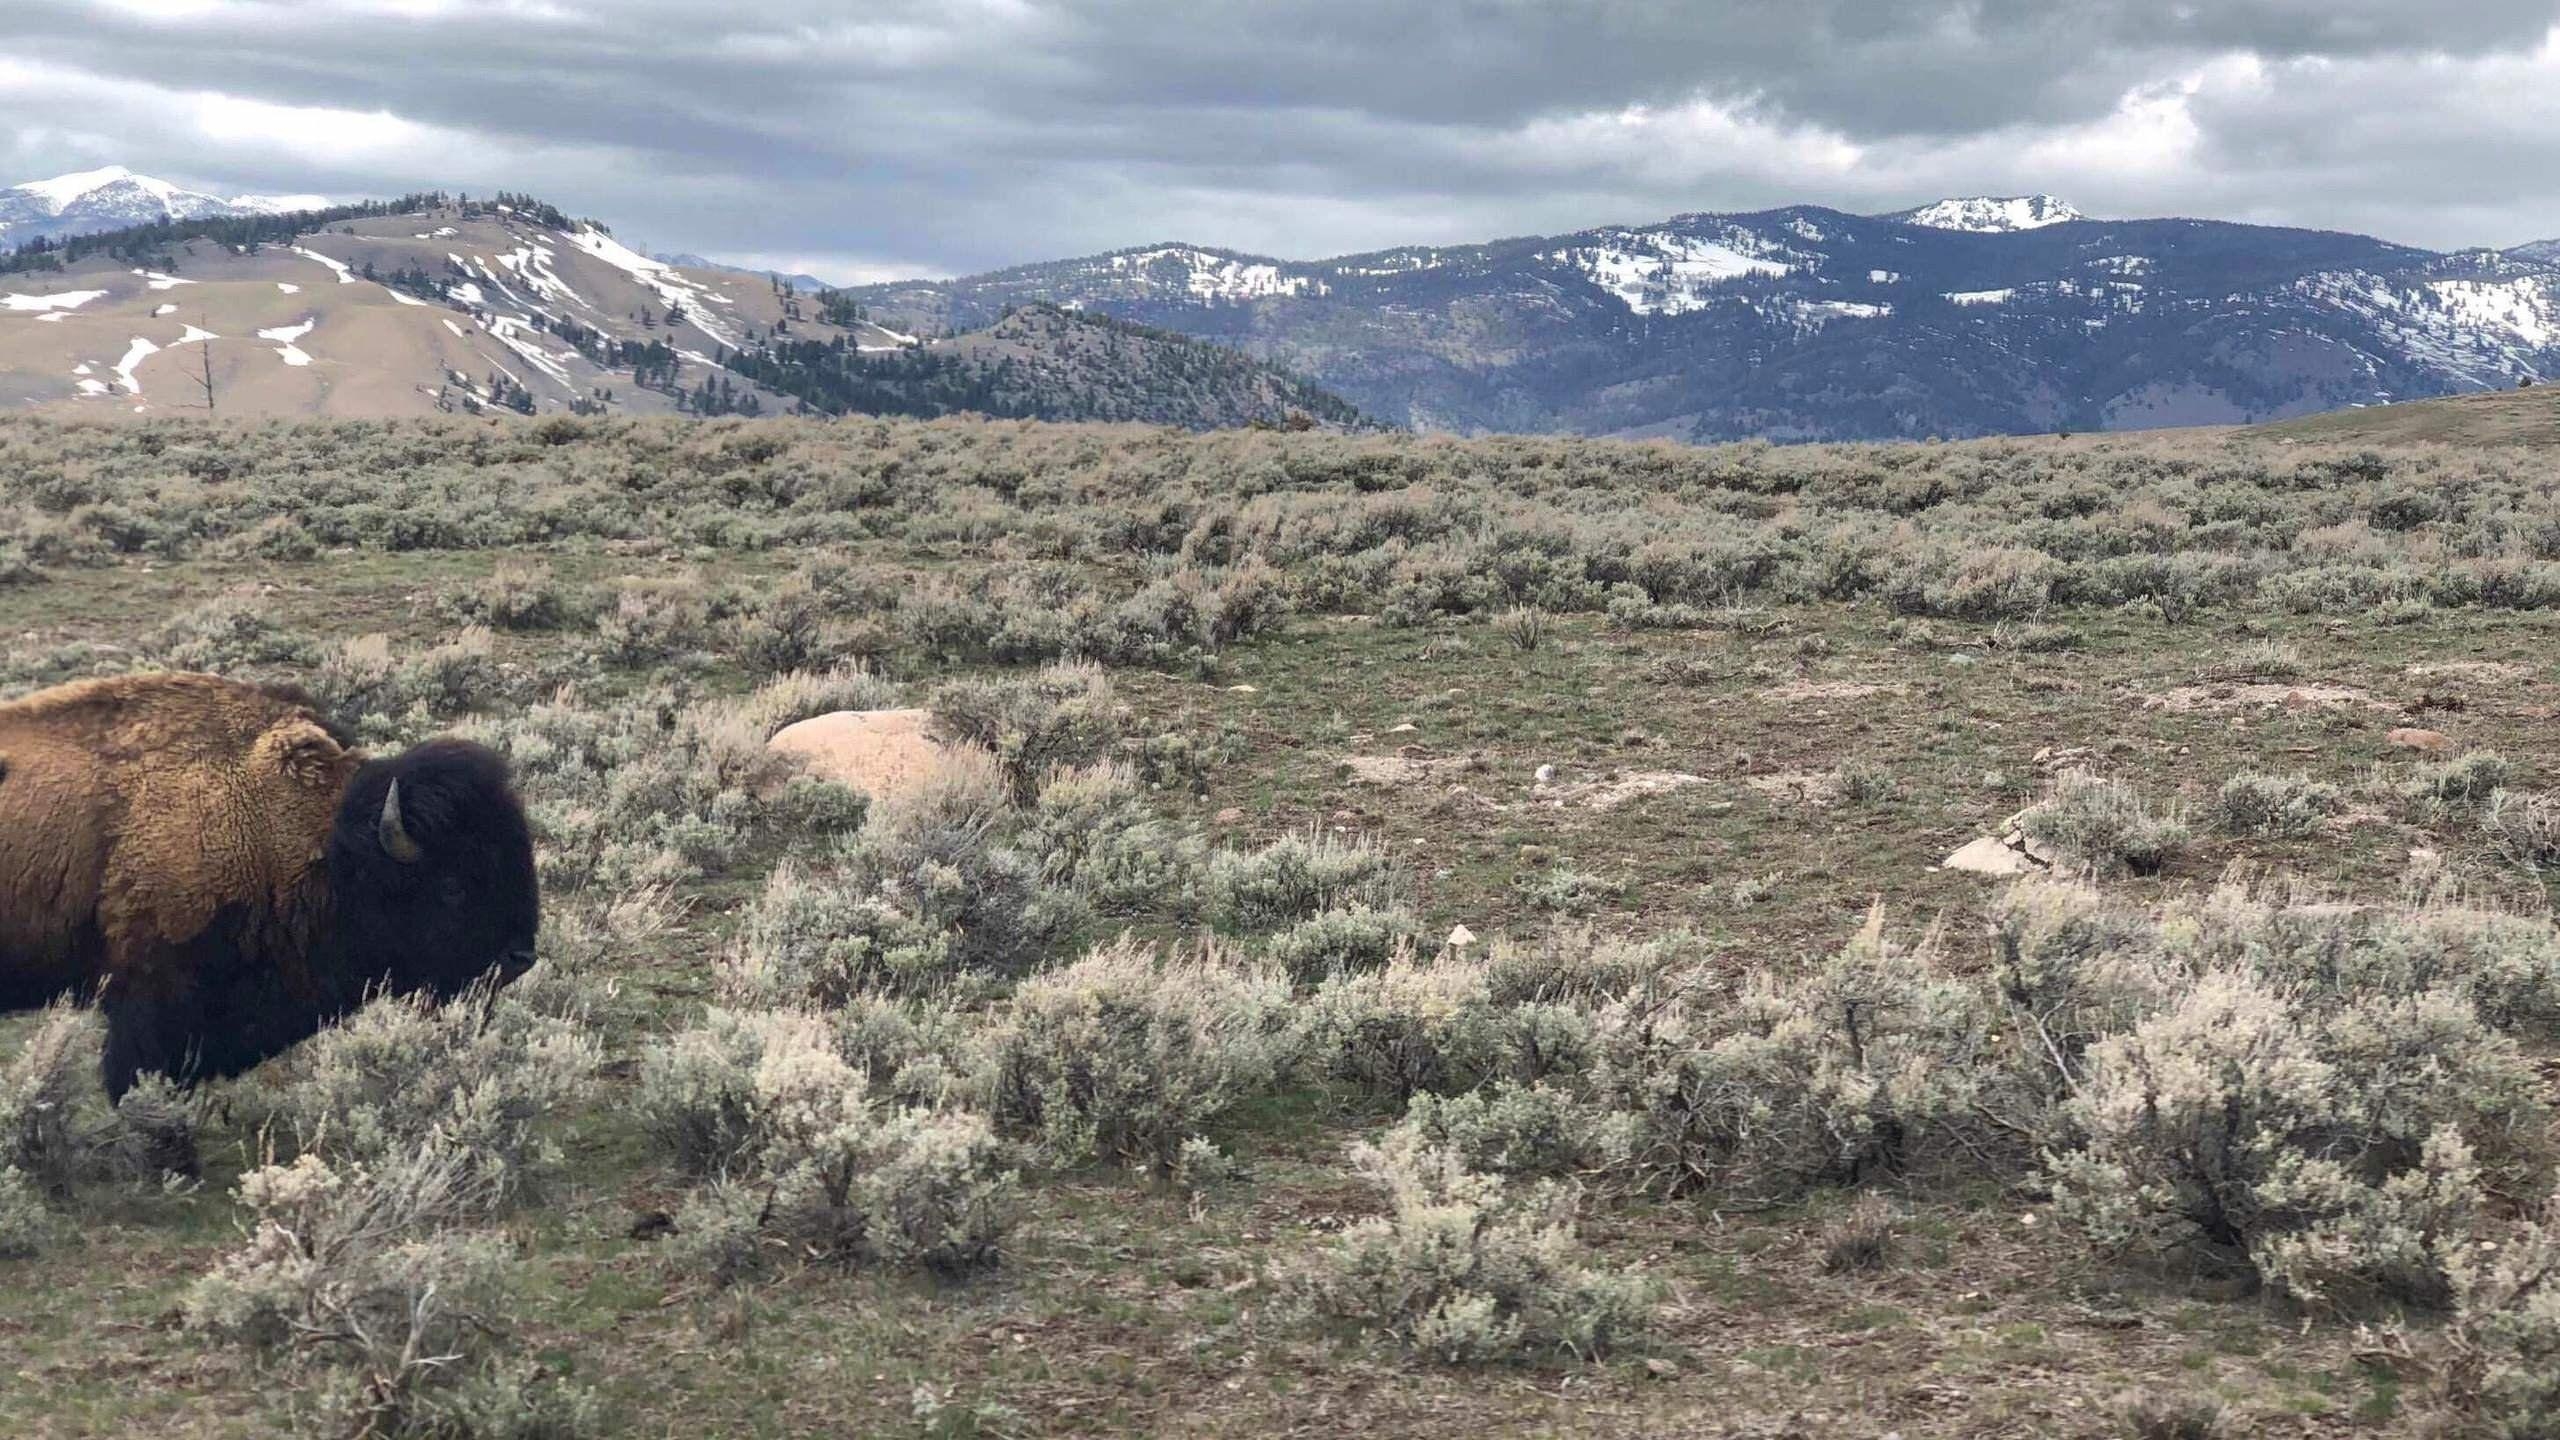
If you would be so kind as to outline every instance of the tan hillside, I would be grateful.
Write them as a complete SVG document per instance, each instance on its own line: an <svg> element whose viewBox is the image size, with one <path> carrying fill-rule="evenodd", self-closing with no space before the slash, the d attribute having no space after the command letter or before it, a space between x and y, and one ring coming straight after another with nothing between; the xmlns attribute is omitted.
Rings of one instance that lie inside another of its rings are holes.
<svg viewBox="0 0 2560 1440"><path fill-rule="evenodd" d="M2399 444L2425 442L2472 445L2560 446L2560 387L2548 385L2330 412L2256 427L2243 433L2270 439L2343 444Z"/></svg>
<svg viewBox="0 0 2560 1440"><path fill-rule="evenodd" d="M204 409L199 345L211 344L216 409L228 413L298 417L404 415L503 403L505 386L522 386L537 411L559 411L611 392L611 407L647 414L677 409L673 393L717 373L720 352L772 331L788 304L764 279L739 272L679 269L641 257L597 229L558 230L509 212L479 206L352 221L248 253L202 238L175 248L165 268L138 267L96 255L61 269L0 276L0 396L24 405L140 415ZM644 389L609 347L658 343L673 352L673 375ZM809 319L791 323L792 333L886 350L899 341L867 325L844 331Z"/></svg>

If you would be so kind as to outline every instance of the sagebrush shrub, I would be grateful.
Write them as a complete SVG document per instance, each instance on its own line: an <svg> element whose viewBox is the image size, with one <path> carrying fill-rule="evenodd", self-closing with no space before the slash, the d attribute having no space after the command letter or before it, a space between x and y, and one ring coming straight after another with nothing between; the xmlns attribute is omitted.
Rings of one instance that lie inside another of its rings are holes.
<svg viewBox="0 0 2560 1440"><path fill-rule="evenodd" d="M529 1001L536 992L494 991L484 985L442 1004L419 995L380 998L304 1043L289 1077L271 1082L264 1096L278 1130L305 1151L342 1164L382 1164L432 1140L468 1172L473 1191L502 1202L539 1183L565 1156L550 1122L589 1096L602 1057L600 1045L577 1008L566 1014L542 1014Z"/></svg>
<svg viewBox="0 0 2560 1440"><path fill-rule="evenodd" d="M2496 1246L2460 1250L2449 1267L2456 1308L2448 1333L2453 1355L2446 1373L2453 1399L2505 1440L2544 1440L2560 1432L2560 1197L2554 1197Z"/></svg>
<svg viewBox="0 0 2560 1440"><path fill-rule="evenodd" d="M844 1263L910 1264L951 1274L994 1262L1011 1219L1016 1181L987 1119L966 1111L904 1107L875 1095L872 1072L852 1064L837 1033L824 1017L803 1011L713 1011L703 1026L680 1035L643 1061L637 1105L645 1123L689 1170L714 1180L689 1198L679 1216L678 1262L726 1282L757 1274L778 1253Z"/></svg>
<svg viewBox="0 0 2560 1440"><path fill-rule="evenodd" d="M2189 836L2185 824L2173 815L2158 815L2129 784L2084 771L2069 771L2058 777L2050 797L2022 814L2020 823L2029 839L2052 848L2079 864L2098 871L2126 870L2138 875L2154 874L2186 846Z"/></svg>
<svg viewBox="0 0 2560 1440"><path fill-rule="evenodd" d="M1599 1012L1594 1084L1610 1105L1636 1116L1631 1178L1672 1194L1703 1187L1785 1195L1813 1185L1851 1183L1949 1157L2014 1151L2017 1140L1982 1122L1984 1090L1994 1071L1994 1009L1978 988L1939 969L1928 946L1913 950L1888 942L1880 911L1845 949L1813 972L1793 979L1755 973L1730 1002L1616 1003Z"/></svg>
<svg viewBox="0 0 2560 1440"><path fill-rule="evenodd" d="M2523 793L2502 789L2493 792L2481 810L2481 829L2499 854L2520 870L2539 877L2560 868L2560 797L2547 793Z"/></svg>
<svg viewBox="0 0 2560 1440"><path fill-rule="evenodd" d="M1402 948L1411 948L1419 937L1418 925L1411 914L1402 908L1380 909L1357 906L1347 909L1329 909L1271 935L1265 953L1295 981L1313 985L1339 973L1382 969Z"/></svg>
<svg viewBox="0 0 2560 1440"><path fill-rule="evenodd" d="M1602 1357L1641 1338L1651 1323L1654 1288L1639 1275L1595 1267L1574 1237L1574 1194L1552 1182L1516 1189L1495 1177L1470 1172L1456 1153L1406 1136L1352 1150L1354 1167L1391 1197L1391 1215L1358 1222L1326 1245L1297 1281L1323 1310L1378 1328L1419 1353L1450 1363L1476 1363L1541 1356Z"/></svg>
<svg viewBox="0 0 2560 1440"><path fill-rule="evenodd" d="M1174 1165L1184 1143L1236 1105L1265 1091L1286 1068L1288 986L1277 973L1212 947L1170 957L1124 936L1070 964L1032 976L1017 988L1003 1018L982 1040L993 1116L1006 1133L1028 1140L1051 1165L1070 1166L1096 1159L1162 1174Z"/></svg>
<svg viewBox="0 0 2560 1440"><path fill-rule="evenodd" d="M499 559L486 579L463 585L442 597L445 612L463 622L509 632L546 632L567 628L584 620L585 602L542 561L511 557Z"/></svg>
<svg viewBox="0 0 2560 1440"><path fill-rule="evenodd" d="M310 691L325 709L369 729L377 729L417 708L434 717L449 717L486 703L498 693L502 681L493 653L493 636L488 629L474 624L439 645L413 650L396 650L387 634L375 633L354 637L331 649L311 675Z"/></svg>
<svg viewBox="0 0 2560 1440"><path fill-rule="evenodd" d="M1602 1109L1564 1087L1546 1084L1526 1085L1504 1078L1485 1087L1445 1097L1422 1092L1413 1096L1398 1130L1410 1133L1415 1144L1452 1151L1467 1170L1510 1176L1559 1176L1607 1170L1625 1164L1635 1145L1635 1116Z"/></svg>
<svg viewBox="0 0 2560 1440"><path fill-rule="evenodd" d="M2337 786L2304 777L2245 772L2229 778L2218 790L2212 810L2216 826L2232 834L2307 835L2317 830L2324 819L2340 811L2345 795Z"/></svg>
<svg viewBox="0 0 2560 1440"><path fill-rule="evenodd" d="M1018 803L1029 804L1056 769L1093 764L1104 757L1124 732L1125 715L1102 668L1086 662L1060 662L1027 676L954 681L936 690L930 702L934 729L941 739L980 747L996 758Z"/></svg>
<svg viewBox="0 0 2560 1440"><path fill-rule="evenodd" d="M1330 910L1346 910L1364 906L1376 912L1394 908L1398 883L1384 850L1365 839L1337 840L1321 832L1286 836L1254 852L1222 851L1211 858L1206 888L1208 918L1219 930L1237 935L1266 932L1302 922Z"/></svg>
<svg viewBox="0 0 2560 1440"><path fill-rule="evenodd" d="M2537 1170L2529 1137L2540 1116L2536 1079L2512 1040L2486 1028L2468 1003L2448 991L2333 1002L2238 971L2210 970L2160 1012L2089 1047L2080 1088L2063 1103L2078 1143L2049 1159L2059 1209L2104 1245L2160 1252L2190 1247L2252 1269L2303 1303L2350 1302L2372 1295L2430 1304L2447 1289L2446 1256L2467 1239L2482 1202L2482 1165L2515 1176Z"/></svg>
<svg viewBox="0 0 2560 1440"><path fill-rule="evenodd" d="M1207 847L1194 830L1160 818L1132 770L1114 761L1052 772L1020 824L1019 846L1038 859L1045 884L1078 895L1098 916L1117 917L1160 908L1186 912L1193 908L1207 861Z"/></svg>
<svg viewBox="0 0 2560 1440"><path fill-rule="evenodd" d="M540 1377L503 1354L510 1274L518 1264L513 1246L494 1234L461 1227L493 1204L492 1178L463 1151L431 1137L409 1149L337 1164L312 1153L252 1170L239 1181L238 1198L248 1214L245 1239L187 1291L181 1312L187 1327L275 1355L288 1364L322 1367L323 1415L345 1434L389 1436L578 1436L596 1421L592 1399Z"/></svg>

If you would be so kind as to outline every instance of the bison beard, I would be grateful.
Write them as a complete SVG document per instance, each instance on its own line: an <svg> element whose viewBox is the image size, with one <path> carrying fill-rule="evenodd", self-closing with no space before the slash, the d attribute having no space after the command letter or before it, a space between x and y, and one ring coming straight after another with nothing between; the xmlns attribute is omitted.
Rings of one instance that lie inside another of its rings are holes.
<svg viewBox="0 0 2560 1440"><path fill-rule="evenodd" d="M486 975L509 981L531 965L540 916L529 829L501 758L479 745L443 739L379 761L348 751L296 692L246 687L204 676L144 676L71 685L0 707L0 1007L21 1008L67 993L95 997L108 1021L102 1078L113 1096L154 1070L184 1080L239 1073L380 993L456 994Z"/></svg>

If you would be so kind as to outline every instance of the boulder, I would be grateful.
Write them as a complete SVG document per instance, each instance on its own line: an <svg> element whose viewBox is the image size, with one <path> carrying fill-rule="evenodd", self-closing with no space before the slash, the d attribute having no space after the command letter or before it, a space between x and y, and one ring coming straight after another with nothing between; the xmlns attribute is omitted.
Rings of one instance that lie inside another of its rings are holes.
<svg viewBox="0 0 2560 1440"><path fill-rule="evenodd" d="M782 729L767 742L769 751L801 757L809 773L868 793L876 801L891 802L909 795L943 770L950 751L928 733L930 713L922 708L867 711L841 711L809 718Z"/></svg>

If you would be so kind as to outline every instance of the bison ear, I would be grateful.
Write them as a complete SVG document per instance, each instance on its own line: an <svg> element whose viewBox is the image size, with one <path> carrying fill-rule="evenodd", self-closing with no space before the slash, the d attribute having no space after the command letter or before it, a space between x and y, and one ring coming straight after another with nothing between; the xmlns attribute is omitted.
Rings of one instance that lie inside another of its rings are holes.
<svg viewBox="0 0 2560 1440"><path fill-rule="evenodd" d="M343 779L344 748L322 727L309 719L294 719L275 725L258 738L255 749L293 784L314 788L335 788Z"/></svg>
<svg viewBox="0 0 2560 1440"><path fill-rule="evenodd" d="M386 853L393 859L404 864L414 864L424 858L424 851L408 833L401 806L399 783L395 778L387 789L377 831L379 842Z"/></svg>

